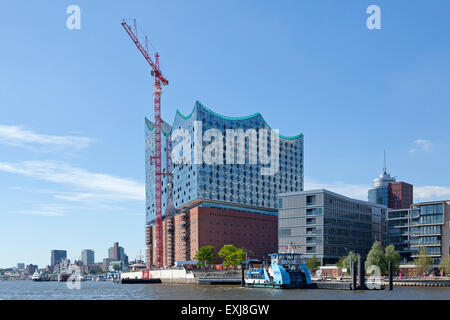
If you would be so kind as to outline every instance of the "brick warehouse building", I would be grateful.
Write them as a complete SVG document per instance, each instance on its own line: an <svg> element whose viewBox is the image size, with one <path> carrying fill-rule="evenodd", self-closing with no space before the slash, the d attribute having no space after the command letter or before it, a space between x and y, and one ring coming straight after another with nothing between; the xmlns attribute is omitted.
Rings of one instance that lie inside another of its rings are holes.
<svg viewBox="0 0 450 320"><path fill-rule="evenodd" d="M239 248L244 248L252 258L267 259L267 253L276 252L277 248L277 241L278 227L276 215L264 215L230 209L199 207L195 207L189 210L185 210L173 217L163 219L163 259L164 265L171 266L176 261L193 260L199 248L208 245L214 246L217 253L225 244L233 244ZM154 225L147 229L147 239L151 239L154 244L156 232ZM149 254L152 256L153 262L156 258L156 253L152 249Z"/></svg>
<svg viewBox="0 0 450 320"><path fill-rule="evenodd" d="M224 244L232 244L247 251L249 258L267 258L267 254L277 251L278 226L277 217L277 193L303 191L303 135L285 137L272 130L259 113L245 117L226 117L213 112L197 101L190 115L185 117L178 110L172 126L162 121L162 171L174 174L162 177L163 247L163 266L171 266L177 261L193 260L199 248L208 245L215 246L217 253ZM216 129L225 136L230 129L242 130L246 135L243 141L231 144L224 143L224 149L235 149L234 160L238 159L238 153L243 151L245 162L230 162L226 153L214 165L195 161L199 148L205 147L205 140L196 143L196 137L205 135L209 129ZM148 160L153 153L154 147L153 123L145 118L146 148L146 245L147 267L151 268L156 258L155 245L154 171ZM271 162L264 164L251 162L252 155L266 147L251 139L250 129L258 130L258 137L262 137L263 128L269 133L267 140L268 157L272 156ZM190 145L184 145L180 152L181 143L173 132L178 129L184 129L191 137ZM278 168L271 174L263 174L263 169L274 165L274 155L279 153ZM172 150L177 150L176 154L184 159L182 163L172 164Z"/></svg>

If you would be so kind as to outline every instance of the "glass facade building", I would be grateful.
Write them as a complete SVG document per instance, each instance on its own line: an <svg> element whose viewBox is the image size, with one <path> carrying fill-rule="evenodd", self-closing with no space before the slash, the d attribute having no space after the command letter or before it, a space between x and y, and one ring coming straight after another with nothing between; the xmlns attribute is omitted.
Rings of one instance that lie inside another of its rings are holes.
<svg viewBox="0 0 450 320"><path fill-rule="evenodd" d="M95 253L93 250L89 249L83 249L81 253L81 260L85 266L91 265L95 263Z"/></svg>
<svg viewBox="0 0 450 320"><path fill-rule="evenodd" d="M433 260L433 264L439 264L443 256L449 254L450 250L450 242L449 231L450 227L449 220L449 206L450 202L446 201L438 202L414 204L411 208L411 218L410 241L411 250L413 258L417 257L420 248L425 247L429 255Z"/></svg>
<svg viewBox="0 0 450 320"><path fill-rule="evenodd" d="M387 215L387 224L386 245L393 244L400 255L403 263L405 263L411 260L410 235L410 209L389 209Z"/></svg>
<svg viewBox="0 0 450 320"><path fill-rule="evenodd" d="M432 263L436 265L440 263L441 259L450 253L450 201L436 201L434 202L417 203L412 205L410 209L392 210L388 210L388 215L387 244L394 244L401 255L404 261L412 261L417 257L421 247L425 247L429 256L433 259Z"/></svg>
<svg viewBox="0 0 450 320"><path fill-rule="evenodd" d="M162 180L162 209L163 217L168 214L171 204L177 210L193 207L202 203L209 204L235 205L259 213L276 214L277 204L277 194L303 190L303 134L292 137L278 136L279 168L274 175L263 175L261 170L270 166L270 164L250 163L250 159L256 154L262 152L261 138L258 129L266 129L270 133L274 132L259 113L245 117L228 117L215 113L197 101L191 114L186 116L177 111L173 124L162 123L162 172L174 173L172 177L164 176ZM153 167L149 160L154 150L154 140L153 123L145 118L145 154L146 184L146 218L147 224L152 224L155 218L154 193L154 186L155 180ZM223 159L216 158L217 162L209 165L205 160L198 162L198 149L201 155L214 139L207 140L206 136L210 129L216 129L224 138L222 143L218 145L224 149ZM228 162L227 148L231 148L227 141L228 129L241 130L246 134L243 144L235 143L234 163ZM259 141L256 145L250 138L249 129L257 130ZM175 134L176 130L186 132L190 139L184 141ZM267 150L271 150L273 141L269 133L267 139ZM245 163L239 162L237 155L241 151L245 156ZM171 163L173 149L177 160L183 159L175 165ZM194 144L200 140L201 146Z"/></svg>
<svg viewBox="0 0 450 320"><path fill-rule="evenodd" d="M390 176L385 170L379 177L374 180L373 188L368 191L368 202L380 204L392 209L409 209L413 201L413 185L403 182L396 182L395 178Z"/></svg>
<svg viewBox="0 0 450 320"><path fill-rule="evenodd" d="M381 187L377 188L369 189L368 194L368 201L372 203L375 203L385 205L387 208L389 201L389 191L388 187Z"/></svg>
<svg viewBox="0 0 450 320"><path fill-rule="evenodd" d="M54 266L62 262L67 259L67 251L65 250L51 250L51 261L50 266Z"/></svg>
<svg viewBox="0 0 450 320"><path fill-rule="evenodd" d="M289 193L279 195L279 210L278 214L279 224L279 239L278 248L279 252L291 252L304 254L307 259L314 256L323 264L334 264L350 251L366 256L375 240L384 243L386 231L386 206L353 199L323 189L317 190Z"/></svg>
<svg viewBox="0 0 450 320"><path fill-rule="evenodd" d="M389 206L389 187L390 183L395 182L395 178L391 177L386 171L374 180L373 189L368 190L368 200L369 202L383 205L387 207Z"/></svg>

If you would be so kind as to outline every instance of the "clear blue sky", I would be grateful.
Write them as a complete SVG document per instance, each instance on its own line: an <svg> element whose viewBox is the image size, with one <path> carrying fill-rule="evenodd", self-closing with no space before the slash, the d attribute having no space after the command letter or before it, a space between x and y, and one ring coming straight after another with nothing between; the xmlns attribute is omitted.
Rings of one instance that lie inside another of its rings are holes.
<svg viewBox="0 0 450 320"><path fill-rule="evenodd" d="M231 116L240 116L261 112L270 125L285 135L305 134L305 180L307 188L323 187L364 200L373 180L382 170L384 148L388 154L388 171L399 179L414 184L416 200L450 198L449 142L450 28L448 1L365 0L343 1L259 1L241 0L219 1L80 1L16 1L0 3L0 178L0 267L10 267L18 262L33 263L42 267L50 263L50 249L67 249L69 258L79 260L81 248L93 248L99 262L115 240L119 241L132 260L144 249L144 116L153 117L152 84L147 64L120 25L122 17L136 17L160 53L162 69L170 82L162 96L163 118L171 122L177 109L188 114L197 99L216 112ZM71 3L81 7L81 30L68 30L66 9ZM381 30L368 30L366 9L372 3L381 7Z"/></svg>

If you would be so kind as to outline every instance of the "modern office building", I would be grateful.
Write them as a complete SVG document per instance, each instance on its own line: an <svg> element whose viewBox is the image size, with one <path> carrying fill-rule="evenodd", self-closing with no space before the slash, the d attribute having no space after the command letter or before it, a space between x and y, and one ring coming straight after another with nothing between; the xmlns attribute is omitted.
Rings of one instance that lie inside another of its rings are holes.
<svg viewBox="0 0 450 320"><path fill-rule="evenodd" d="M51 261L50 266L54 266L66 260L67 258L67 251L65 250L52 250L51 253Z"/></svg>
<svg viewBox="0 0 450 320"><path fill-rule="evenodd" d="M119 260L119 256L120 257L122 252L124 251L122 247L120 247L118 242L114 242L113 245L113 247L110 247L108 250L108 258L113 259Z"/></svg>
<svg viewBox="0 0 450 320"><path fill-rule="evenodd" d="M368 191L368 202L374 203L381 204L389 208L394 209L409 209L413 201L413 185L403 182L396 182L396 178L392 177L387 172L386 161L383 172L379 177L374 180L373 188Z"/></svg>
<svg viewBox="0 0 450 320"><path fill-rule="evenodd" d="M197 101L191 114L185 117L178 110L172 125L162 121L162 173L173 173L162 177L162 196L164 265L171 265L176 261L193 259L198 248L204 245L214 245L218 251L223 244L232 244L246 248L250 255L265 255L277 250L277 225L277 194L281 192L303 191L303 135L285 137L272 130L259 113L245 117L226 117L212 111ZM156 256L153 248L155 241L154 168L149 161L155 146L154 140L153 123L145 118L146 176L146 217L147 265L151 267ZM266 235L255 232L249 232L250 226L265 228ZM268 247L262 248L260 243L263 235ZM207 229L214 225L214 232Z"/></svg>
<svg viewBox="0 0 450 320"><path fill-rule="evenodd" d="M409 209L413 201L413 185L403 182L391 182L389 185L388 207L394 209Z"/></svg>
<svg viewBox="0 0 450 320"><path fill-rule="evenodd" d="M404 261L412 261L418 257L418 252L421 247L425 247L429 255L432 259L434 265L438 265L442 258L450 253L450 201L435 201L412 204L410 209L392 210L388 210L387 229L387 234L386 245L394 244L397 250L401 255Z"/></svg>
<svg viewBox="0 0 450 320"><path fill-rule="evenodd" d="M343 256L352 251L363 256L367 255L373 243L378 240L384 245L386 230L386 213L387 209L385 206L349 198L327 190L323 189L279 194L278 226L279 230L278 241L278 252L303 253L307 259L314 256L321 261L322 265L335 264Z"/></svg>
<svg viewBox="0 0 450 320"><path fill-rule="evenodd" d="M395 182L395 178L390 176L386 171L374 180L373 188L368 191L368 201L372 203L380 204L388 207L389 203L389 187L390 183Z"/></svg>
<svg viewBox="0 0 450 320"><path fill-rule="evenodd" d="M17 263L17 269L20 270L24 270L25 268L25 264L23 263Z"/></svg>
<svg viewBox="0 0 450 320"><path fill-rule="evenodd" d="M81 260L85 266L91 265L95 263L95 253L93 250L89 249L83 249L81 252Z"/></svg>
<svg viewBox="0 0 450 320"><path fill-rule="evenodd" d="M411 207L410 243L412 253L410 257L417 258L420 247L425 247L429 255L433 260L433 264L439 264L442 258L445 258L450 252L450 201L435 201L431 202L427 202L414 204Z"/></svg>
<svg viewBox="0 0 450 320"><path fill-rule="evenodd" d="M405 263L411 260L410 235L411 220L410 215L410 209L388 209L387 218L386 245L394 244L396 251L398 251L402 259L402 262Z"/></svg>

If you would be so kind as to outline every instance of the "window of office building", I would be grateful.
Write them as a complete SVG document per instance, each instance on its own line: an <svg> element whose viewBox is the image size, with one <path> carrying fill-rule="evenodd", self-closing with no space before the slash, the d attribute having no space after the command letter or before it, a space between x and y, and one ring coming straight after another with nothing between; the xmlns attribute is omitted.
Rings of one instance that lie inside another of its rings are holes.
<svg viewBox="0 0 450 320"><path fill-rule="evenodd" d="M306 248L306 252L309 253L316 253L316 247L310 246Z"/></svg>
<svg viewBox="0 0 450 320"><path fill-rule="evenodd" d="M307 216L318 215L322 214L322 208L311 208L313 209L308 209L306 210L306 214Z"/></svg>
<svg viewBox="0 0 450 320"><path fill-rule="evenodd" d="M317 243L316 242L316 237L307 237L306 239L306 243L309 244Z"/></svg>
<svg viewBox="0 0 450 320"><path fill-rule="evenodd" d="M292 229L290 228L282 228L284 229L280 229L279 232L279 236L281 237L290 236L292 232Z"/></svg>
<svg viewBox="0 0 450 320"><path fill-rule="evenodd" d="M309 195L311 196L307 196L306 201L307 199L306 203L307 202L306 204L309 206L310 205L315 205L316 203L316 196L314 195Z"/></svg>

